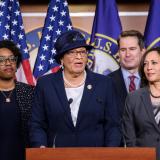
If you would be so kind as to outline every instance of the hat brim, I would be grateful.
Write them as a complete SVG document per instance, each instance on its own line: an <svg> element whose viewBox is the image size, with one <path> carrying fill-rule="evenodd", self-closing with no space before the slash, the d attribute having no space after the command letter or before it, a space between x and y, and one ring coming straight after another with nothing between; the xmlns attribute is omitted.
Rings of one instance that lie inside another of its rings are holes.
<svg viewBox="0 0 160 160"><path fill-rule="evenodd" d="M77 48L84 47L88 50L94 49L93 48L93 46L86 44L82 43L84 44L77 44L67 47L61 51L57 52L59 53L55 55L54 58L57 62L58 63L60 63L60 59L62 58L64 54L70 50Z"/></svg>

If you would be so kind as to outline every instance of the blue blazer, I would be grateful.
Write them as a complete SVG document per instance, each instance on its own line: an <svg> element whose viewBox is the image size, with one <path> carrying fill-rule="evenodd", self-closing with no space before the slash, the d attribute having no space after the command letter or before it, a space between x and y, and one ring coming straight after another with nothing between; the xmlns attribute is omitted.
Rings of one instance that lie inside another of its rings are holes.
<svg viewBox="0 0 160 160"><path fill-rule="evenodd" d="M70 109L65 90L64 83L61 70L56 73L44 76L38 80L37 85L35 89L35 97L32 110L32 116L29 123L30 127L30 141L32 147L38 147L42 145L49 147L91 147L114 146L119 146L121 138L120 126L119 121L119 117L117 109L117 105L115 100L115 96L111 89L111 80L102 75L97 74L87 70L87 75L84 89L83 94L80 105L78 115L76 126L74 127L71 116Z"/></svg>

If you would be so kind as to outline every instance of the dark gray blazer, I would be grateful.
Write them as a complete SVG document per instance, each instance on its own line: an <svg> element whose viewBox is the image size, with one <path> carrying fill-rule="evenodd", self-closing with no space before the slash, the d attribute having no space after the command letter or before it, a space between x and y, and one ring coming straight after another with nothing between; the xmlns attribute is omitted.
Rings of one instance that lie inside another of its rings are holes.
<svg viewBox="0 0 160 160"><path fill-rule="evenodd" d="M157 124L154 117L152 104L151 103L150 96L147 86L146 88L142 88L134 92L129 94L126 99L126 103L123 116L123 132L126 143L126 145L132 147L132 146L149 147L156 147L158 150L158 156L160 159L160 129Z"/></svg>

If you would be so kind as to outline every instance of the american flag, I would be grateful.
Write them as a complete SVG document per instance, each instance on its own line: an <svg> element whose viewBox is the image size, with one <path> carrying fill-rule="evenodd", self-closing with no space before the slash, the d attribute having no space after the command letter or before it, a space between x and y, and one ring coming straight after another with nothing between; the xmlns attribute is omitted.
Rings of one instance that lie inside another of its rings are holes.
<svg viewBox="0 0 160 160"><path fill-rule="evenodd" d="M19 2L16 0L0 0L0 40L10 40L14 42L20 50L22 54L22 64L18 70L16 74L16 76L17 80L23 82L31 84L33 84L33 79L29 61L29 55L26 40L24 29L23 22L21 14Z"/></svg>
<svg viewBox="0 0 160 160"><path fill-rule="evenodd" d="M68 4L66 0L51 0L51 1L48 8L47 15L45 19L45 22L42 33L42 37L40 41L40 44L36 60L34 68L33 74L36 79L41 76L47 73L54 72L55 72L59 69L59 65L56 62L54 58L56 51L54 47L54 45L56 41L58 36L59 36L64 32L70 30L72 30L72 26L71 21L69 14Z"/></svg>

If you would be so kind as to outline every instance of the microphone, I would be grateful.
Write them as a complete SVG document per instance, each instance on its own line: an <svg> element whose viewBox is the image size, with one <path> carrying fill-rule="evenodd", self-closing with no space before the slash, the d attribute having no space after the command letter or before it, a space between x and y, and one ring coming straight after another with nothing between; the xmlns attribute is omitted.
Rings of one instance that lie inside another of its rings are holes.
<svg viewBox="0 0 160 160"><path fill-rule="evenodd" d="M68 99L68 104L70 105L73 101L73 99L71 98Z"/></svg>

